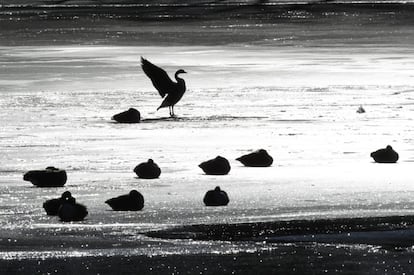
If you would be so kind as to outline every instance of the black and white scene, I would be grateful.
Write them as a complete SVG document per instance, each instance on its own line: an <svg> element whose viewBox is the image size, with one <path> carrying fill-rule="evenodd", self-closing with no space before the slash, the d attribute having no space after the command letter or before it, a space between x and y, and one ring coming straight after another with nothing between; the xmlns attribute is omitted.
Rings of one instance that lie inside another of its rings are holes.
<svg viewBox="0 0 414 275"><path fill-rule="evenodd" d="M0 0L0 274L362 274L414 274L414 1L380 0Z"/></svg>

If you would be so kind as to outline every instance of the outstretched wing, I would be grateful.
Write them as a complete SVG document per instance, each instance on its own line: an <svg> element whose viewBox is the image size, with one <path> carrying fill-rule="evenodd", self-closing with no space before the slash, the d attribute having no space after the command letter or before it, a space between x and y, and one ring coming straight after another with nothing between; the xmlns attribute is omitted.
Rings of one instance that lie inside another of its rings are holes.
<svg viewBox="0 0 414 275"><path fill-rule="evenodd" d="M173 90L174 90L174 86L175 84L164 70L148 61L142 57L141 58L141 64L142 68L145 73L151 80L153 85L158 91L161 97L163 97L168 93Z"/></svg>

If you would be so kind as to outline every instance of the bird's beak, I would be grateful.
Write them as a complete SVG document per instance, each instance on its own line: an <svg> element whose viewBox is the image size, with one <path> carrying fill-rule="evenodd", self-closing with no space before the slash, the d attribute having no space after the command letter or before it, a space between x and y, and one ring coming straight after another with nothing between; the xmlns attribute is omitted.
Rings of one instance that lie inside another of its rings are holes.
<svg viewBox="0 0 414 275"><path fill-rule="evenodd" d="M183 71L183 73L188 73L185 71Z"/></svg>

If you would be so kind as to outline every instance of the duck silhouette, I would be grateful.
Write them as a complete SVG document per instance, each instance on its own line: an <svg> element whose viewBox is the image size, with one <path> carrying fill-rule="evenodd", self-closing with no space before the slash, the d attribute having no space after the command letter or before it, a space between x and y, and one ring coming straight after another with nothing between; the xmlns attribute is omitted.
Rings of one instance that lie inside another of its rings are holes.
<svg viewBox="0 0 414 275"><path fill-rule="evenodd" d="M229 199L227 194L225 191L221 190L219 186L218 186L213 190L209 190L205 195L203 201L206 206L225 206L229 203Z"/></svg>
<svg viewBox="0 0 414 275"><path fill-rule="evenodd" d="M58 212L59 208L65 200L71 197L71 193L68 191L66 191L62 193L61 197L47 200L43 203L43 207L48 215L54 216L58 215Z"/></svg>
<svg viewBox="0 0 414 275"><path fill-rule="evenodd" d="M203 162L198 166L208 175L224 175L228 174L231 169L230 163L229 162L226 158L219 156L216 157L216 158Z"/></svg>
<svg viewBox="0 0 414 275"><path fill-rule="evenodd" d="M119 123L139 123L141 118L140 113L139 111L134 108L131 108L126 111L119 113L113 116L112 119Z"/></svg>
<svg viewBox="0 0 414 275"><path fill-rule="evenodd" d="M380 149L371 153L370 155L374 160L375 162L380 163L395 163L398 161L399 157L398 153L395 151L393 149L390 145L387 145L386 148Z"/></svg>
<svg viewBox="0 0 414 275"><path fill-rule="evenodd" d="M113 210L118 211L138 211L143 209L144 205L144 199L143 195L139 192L135 190L130 190L129 194L123 195L109 199L104 203L108 204Z"/></svg>
<svg viewBox="0 0 414 275"><path fill-rule="evenodd" d="M34 185L38 187L61 187L66 183L67 179L67 175L65 170L63 170L56 168L52 166L50 166L43 170L32 170L25 173L22 180L29 181Z"/></svg>
<svg viewBox="0 0 414 275"><path fill-rule="evenodd" d="M152 159L148 159L148 161L146 162L141 163L135 167L133 171L136 173L139 178L148 179L154 179L159 177L161 173L161 169L159 167Z"/></svg>
<svg viewBox="0 0 414 275"><path fill-rule="evenodd" d="M141 66L144 72L151 80L153 85L158 91L163 100L161 104L157 109L158 110L165 107L169 107L169 113L171 117L175 117L174 110L174 105L180 101L186 90L186 85L184 80L177 75L181 74L186 73L184 70L180 69L174 75L176 82L173 82L168 75L165 70L153 64L146 59L141 56Z"/></svg>
<svg viewBox="0 0 414 275"><path fill-rule="evenodd" d="M237 160L241 162L244 166L253 167L267 167L271 166L273 162L273 158L269 155L267 151L263 149L261 149L256 151L242 156L236 159Z"/></svg>
<svg viewBox="0 0 414 275"><path fill-rule="evenodd" d="M62 204L59 208L58 213L59 218L64 222L77 221L82 221L88 214L87 208L83 205L76 202L75 198L71 196L65 199Z"/></svg>

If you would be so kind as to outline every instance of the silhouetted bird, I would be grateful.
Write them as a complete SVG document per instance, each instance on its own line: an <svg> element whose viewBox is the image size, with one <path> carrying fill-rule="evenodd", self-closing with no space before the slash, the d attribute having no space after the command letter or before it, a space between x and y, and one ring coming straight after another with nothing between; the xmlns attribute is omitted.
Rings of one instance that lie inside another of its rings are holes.
<svg viewBox="0 0 414 275"><path fill-rule="evenodd" d="M206 206L224 206L228 204L229 203L229 199L227 194L225 191L221 190L219 186L218 186L213 190L209 190L205 195L203 201Z"/></svg>
<svg viewBox="0 0 414 275"><path fill-rule="evenodd" d="M67 179L67 175L65 170L61 170L57 168L50 166L52 167L48 167L44 170L31 170L24 174L23 179L23 180L28 181L29 181L34 185L40 187L61 187L66 183Z"/></svg>
<svg viewBox="0 0 414 275"><path fill-rule="evenodd" d="M105 201L113 210L118 211L136 211L141 210L144 206L144 199L143 195L139 192L135 190L130 190L129 194L123 195L109 199L109 200Z"/></svg>
<svg viewBox="0 0 414 275"><path fill-rule="evenodd" d="M266 167L271 166L273 162L273 158L268 154L266 150L262 149L256 151L249 154L244 155L236 159L236 160L240 161L243 165L250 167Z"/></svg>
<svg viewBox="0 0 414 275"><path fill-rule="evenodd" d="M157 164L151 159L150 159L146 162L141 163L135 167L133 171L136 173L139 178L148 179L154 179L159 177L161 173L161 170Z"/></svg>
<svg viewBox="0 0 414 275"><path fill-rule="evenodd" d="M61 220L65 222L76 221L82 221L88 214L88 212L85 206L76 202L75 197L74 199L72 196L64 200L58 211L58 215Z"/></svg>
<svg viewBox="0 0 414 275"><path fill-rule="evenodd" d="M175 116L174 111L174 106L182 97L186 90L185 82L182 78L178 77L179 74L186 73L184 70L180 69L175 73L175 78L177 82L173 82L165 71L142 57L141 58L141 64L142 68L145 73L151 80L153 85L158 91L160 95L164 99L160 106L156 109L158 110L165 107L169 107L169 112L171 117Z"/></svg>
<svg viewBox="0 0 414 275"><path fill-rule="evenodd" d="M228 160L220 156L218 156L214 159L212 159L201 163L199 166L207 175L224 175L228 174L231 168L229 163Z"/></svg>
<svg viewBox="0 0 414 275"><path fill-rule="evenodd" d="M395 163L398 161L399 157L398 153L395 151L393 149L389 144L386 148L377 150L377 151L371 153L371 157L378 163Z"/></svg>
<svg viewBox="0 0 414 275"><path fill-rule="evenodd" d="M48 200L43 203L43 207L48 215L50 215L54 216L58 215L58 211L63 202L67 199L71 197L71 193L68 191L64 191L66 192L63 192L60 198L57 198Z"/></svg>
<svg viewBox="0 0 414 275"><path fill-rule="evenodd" d="M362 105L360 106L359 107L356 112L359 113L365 113L366 112Z"/></svg>
<svg viewBox="0 0 414 275"><path fill-rule="evenodd" d="M134 108L130 108L129 110L119 113L113 116L112 119L120 123L136 123L140 122L140 112Z"/></svg>

